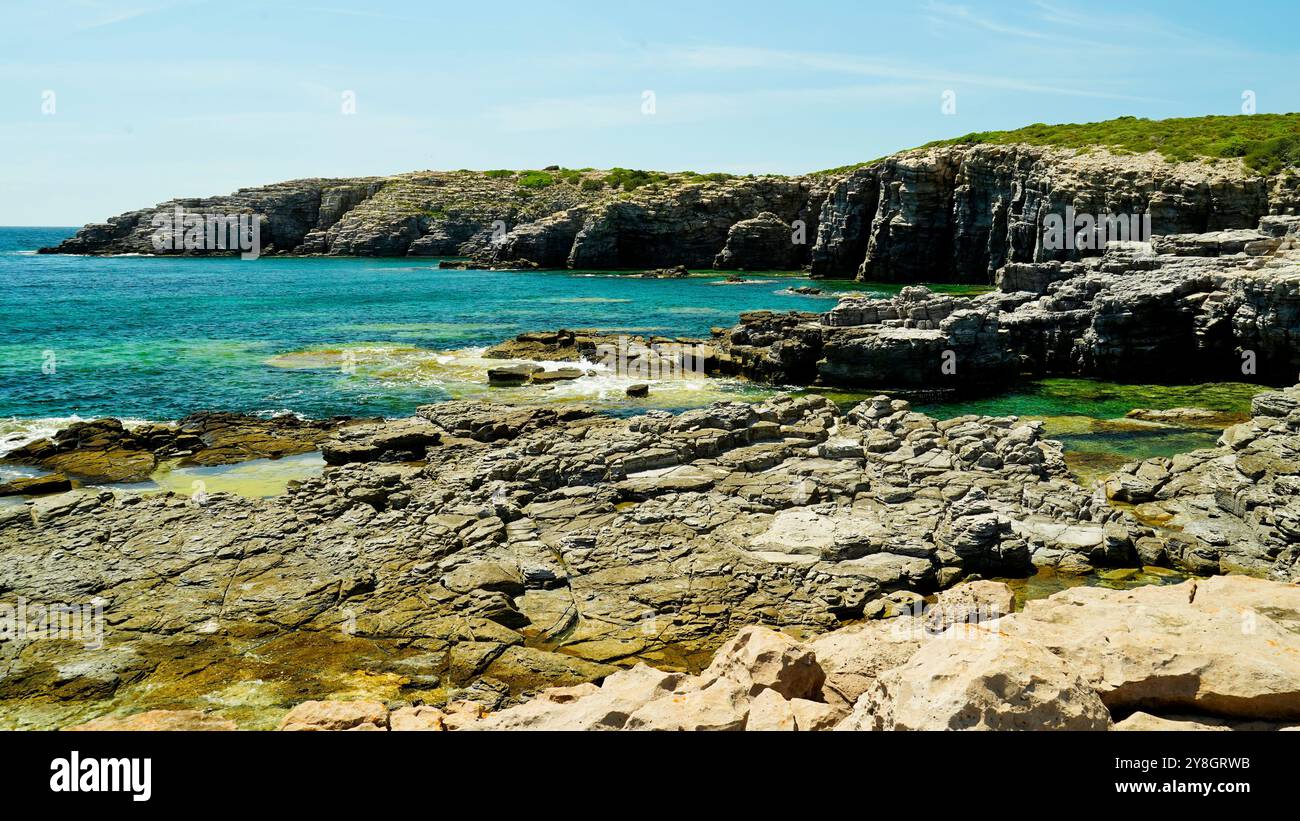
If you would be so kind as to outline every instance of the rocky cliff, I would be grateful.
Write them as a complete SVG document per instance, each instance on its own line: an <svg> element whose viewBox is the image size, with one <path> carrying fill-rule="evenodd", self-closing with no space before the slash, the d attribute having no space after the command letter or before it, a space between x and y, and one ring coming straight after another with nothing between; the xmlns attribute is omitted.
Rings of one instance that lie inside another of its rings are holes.
<svg viewBox="0 0 1300 821"><path fill-rule="evenodd" d="M1022 145L946 145L904 152L858 169L797 177L630 173L643 175L630 182L625 173L591 171L503 172L423 172L380 178L297 180L218 197L174 200L87 226L50 253L154 253L152 217L179 208L194 214L259 214L264 253L358 256L470 256L487 263L526 260L545 267L639 269L684 265L696 268L789 270L808 266L814 276L902 282L935 281L989 282L1004 264L1078 260L1100 250L1044 247L1044 218L1067 213L1150 215L1151 232L1164 235L1251 228L1264 216L1295 213L1300 204L1300 188L1294 175L1258 175L1237 158L1173 163L1159 156ZM193 249L177 253L226 253Z"/></svg>
<svg viewBox="0 0 1300 821"><path fill-rule="evenodd" d="M1259 379L1281 385L1294 379L1300 360L1300 216L1264 217L1256 229L1164 236L1150 244L1111 244L1103 254L1082 261L1010 263L996 271L997 291L968 299L939 295L922 286L908 286L891 299L852 293L826 314L754 312L743 314L734 329L715 331L723 369L766 382L954 392L999 387L1020 376L1079 376L1125 381L1160 379Z"/></svg>
<svg viewBox="0 0 1300 821"><path fill-rule="evenodd" d="M1254 175L1237 161L1171 163L1156 154L1128 155L1024 145L940 146L905 152L857 170L838 180L821 207L818 238L811 251L811 265L814 276L851 276L870 281L940 281L991 282L994 271L1008 263L1079 259L1100 251L1046 248L1043 240L1045 216L1065 214L1068 207L1085 214L1150 214L1152 234L1178 234L1253 227L1263 215L1295 213L1300 201L1292 178Z"/></svg>
<svg viewBox="0 0 1300 821"><path fill-rule="evenodd" d="M673 175L627 190L612 173L575 172L554 176L546 172L463 172L419 172L387 178L297 180L218 197L173 200L111 218L107 223L87 226L61 245L42 252L100 254L165 253L154 246L154 217L172 215L177 208L191 215L255 214L260 217L262 252L270 254L357 256L471 256L486 263L525 260L547 267L638 269L679 265L695 267L795 269L806 264L828 182L821 178L706 178L687 174ZM228 251L194 248L173 253L199 255Z"/></svg>

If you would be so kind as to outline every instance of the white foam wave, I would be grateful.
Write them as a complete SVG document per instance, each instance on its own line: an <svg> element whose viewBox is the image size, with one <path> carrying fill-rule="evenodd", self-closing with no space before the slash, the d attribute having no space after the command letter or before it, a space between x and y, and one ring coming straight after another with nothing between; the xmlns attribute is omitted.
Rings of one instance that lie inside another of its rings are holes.
<svg viewBox="0 0 1300 821"><path fill-rule="evenodd" d="M51 437L60 430L74 423L90 420L75 414L61 417L30 418L10 417L6 419L0 419L0 457L39 439ZM122 418L123 425L129 429L151 423L150 419Z"/></svg>

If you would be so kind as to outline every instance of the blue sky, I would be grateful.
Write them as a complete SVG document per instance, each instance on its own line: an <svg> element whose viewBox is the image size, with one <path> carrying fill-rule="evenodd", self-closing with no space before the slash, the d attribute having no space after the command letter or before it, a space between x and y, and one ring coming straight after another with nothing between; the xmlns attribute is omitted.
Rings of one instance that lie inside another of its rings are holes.
<svg viewBox="0 0 1300 821"><path fill-rule="evenodd" d="M1021 2L867 2L863 0L591 2L388 2L228 0L0 0L0 225L75 225L178 196L202 196L295 177L375 175L422 169L620 166L669 170L796 173L862 161L934 139L1037 122L1079 122L1130 114L1152 118L1240 112L1242 91L1254 91L1259 112L1300 111L1299 6L1292 1L1236 3L1028 0ZM342 114L342 94L355 92L356 114ZM956 114L942 111L943 92L955 92ZM644 92L654 92L654 114L643 113Z"/></svg>

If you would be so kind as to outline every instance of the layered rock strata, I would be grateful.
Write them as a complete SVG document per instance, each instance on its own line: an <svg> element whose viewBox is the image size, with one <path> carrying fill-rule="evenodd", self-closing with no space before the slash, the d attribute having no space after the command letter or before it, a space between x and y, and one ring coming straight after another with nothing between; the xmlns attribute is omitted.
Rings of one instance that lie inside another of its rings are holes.
<svg viewBox="0 0 1300 821"><path fill-rule="evenodd" d="M1300 386L1283 391L1259 394L1252 402L1252 419L1225 429L1217 447L1128 465L1105 482L1106 493L1117 502L1133 505L1136 518L1159 526L1159 538L1141 539L1135 544L1145 560L1155 563L1172 562L1197 573L1245 572L1295 580L1300 574Z"/></svg>
<svg viewBox="0 0 1300 821"><path fill-rule="evenodd" d="M1117 155L1100 148L1087 151L1018 145L972 145L909 150L855 170L798 177L707 178L689 175L662 175L662 181L630 191L608 186L601 172L573 172L568 179L540 185L527 173L423 172L380 178L297 180L216 197L174 200L90 225L52 251L66 253L154 253L152 220L163 213L259 215L264 253L376 256L473 256L480 265L636 269L685 265L695 268L788 270L807 265L815 276L899 282L944 281L988 283L1005 264L1078 260L1099 250L1047 247L1043 231L1047 215L1068 213L1149 215L1153 233L1167 235L1224 231L1225 247L1235 247L1232 230L1253 228L1261 217L1296 213L1300 195L1286 176L1265 177L1249 173L1239 161L1170 163L1155 155ZM199 248L176 253L227 253Z"/></svg>
<svg viewBox="0 0 1300 821"><path fill-rule="evenodd" d="M1095 565L1135 565L1138 541L1154 533L1068 480L1058 444L1042 440L1039 426L1008 418L973 417L937 422L883 396L844 414L821 397L780 397L759 405L724 404L676 415L656 411L628 421L599 416L581 407L517 408L461 402L429 406L414 420L344 428L322 446L333 467L268 501L214 493L202 499L78 490L0 509L0 588L29 602L98 602L107 626L101 647L92 650L75 641L26 640L0 643L0 699L40 698L66 704L113 698L160 699L180 680L226 687L231 665L290 682L300 674L275 669L276 652L325 668L339 663L415 690L487 683L492 702L536 687L597 680L634 658L690 670L743 624L763 623L824 631L846 620L883 615L973 573L1026 573L1035 564L1083 571ZM294 686L298 701L322 696L309 681Z"/></svg>
<svg viewBox="0 0 1300 821"><path fill-rule="evenodd" d="M1121 591L1081 587L1028 603L1022 612L1010 613L1011 591L1003 584L981 582L959 585L920 612L840 629L804 642L763 627L744 627L697 675L642 666L612 672L599 682L546 688L522 705L493 710L476 701L456 700L443 705L359 700L308 701L297 705L279 721L285 731L713 730L718 731L934 730L1271 730L1300 728L1300 645L1295 628L1300 618L1300 587L1241 577L1223 577L1177 585ZM181 709L102 717L73 730L235 729L235 723L218 714Z"/></svg>
<svg viewBox="0 0 1300 821"><path fill-rule="evenodd" d="M823 314L754 312L741 315L739 326L716 334L724 369L756 379L785 384L819 384L892 389L966 390L1004 386L1016 377L1079 376L1119 381L1137 381L1222 378L1290 385L1300 367L1300 217L1265 218L1257 229L1237 233L1228 245L1221 234L1164 237L1151 248L1140 244L1110 244L1103 255L1078 262L1008 263L997 272L997 290L968 299L938 294L914 285L887 299L858 294L843 297L835 308Z"/></svg>
<svg viewBox="0 0 1300 821"><path fill-rule="evenodd" d="M342 417L310 421L291 414L267 417L224 412L201 412L186 417L176 423L145 423L128 427L114 417L75 423L58 431L53 437L41 438L9 451L2 456L5 462L36 466L87 482L125 483L146 481L165 460L182 465L221 465L262 458L277 458L314 451L337 430L358 420Z"/></svg>

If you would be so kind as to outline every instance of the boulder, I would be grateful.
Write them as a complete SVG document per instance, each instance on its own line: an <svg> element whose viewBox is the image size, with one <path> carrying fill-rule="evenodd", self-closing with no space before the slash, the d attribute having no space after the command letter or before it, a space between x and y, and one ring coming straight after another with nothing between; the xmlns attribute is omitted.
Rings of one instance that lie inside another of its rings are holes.
<svg viewBox="0 0 1300 821"><path fill-rule="evenodd" d="M804 699L786 699L774 690L765 689L751 700L745 731L818 731L832 729L843 716L843 712L830 705Z"/></svg>
<svg viewBox="0 0 1300 821"><path fill-rule="evenodd" d="M487 373L489 385L503 386L520 385L528 381L534 374L543 370L542 366L529 364L514 364L490 368Z"/></svg>
<svg viewBox="0 0 1300 821"><path fill-rule="evenodd" d="M330 439L321 444L321 454L328 465L339 465L360 462L402 462L423 461L429 448L438 444L441 438L440 430L424 419L413 418L380 423L349 426L341 429Z"/></svg>
<svg viewBox="0 0 1300 821"><path fill-rule="evenodd" d="M744 729L749 711L750 689L726 678L716 680L701 689L675 693L649 702L630 715L624 728L629 730L688 731L731 731Z"/></svg>
<svg viewBox="0 0 1300 821"><path fill-rule="evenodd" d="M394 731L443 731L446 714L435 707L419 705L398 708L389 714L389 730Z"/></svg>
<svg viewBox="0 0 1300 821"><path fill-rule="evenodd" d="M664 672L639 663L636 667L608 675L599 688L580 684L579 688L561 688L545 691L536 699L490 715L464 728L476 730L615 730L624 728L632 714L655 700L666 698L674 694L687 678L681 674Z"/></svg>
<svg viewBox="0 0 1300 821"><path fill-rule="evenodd" d="M771 689L788 699L817 697L825 680L825 673L819 665L813 650L785 635L764 627L746 627L719 649L710 665L700 676L701 687L706 688L723 680L734 683L750 696L756 696L763 689Z"/></svg>
<svg viewBox="0 0 1300 821"><path fill-rule="evenodd" d="M389 712L385 705L379 702L363 701L307 701L297 705L283 718L278 728L282 731L385 731L389 729Z"/></svg>
<svg viewBox="0 0 1300 821"><path fill-rule="evenodd" d="M70 481L64 474L54 473L35 477L20 477L5 483L0 483L0 496L27 495L42 495L67 492L73 488Z"/></svg>
<svg viewBox="0 0 1300 821"><path fill-rule="evenodd" d="M924 616L927 630L934 633L941 632L952 625L987 622L1015 612L1015 593L1006 583L982 580L961 583L940 593L936 604L926 609Z"/></svg>
<svg viewBox="0 0 1300 821"><path fill-rule="evenodd" d="M843 730L1105 730L1112 724L1109 712L1097 693L1072 670L1072 665L1043 648L1022 639L1000 635L990 630L958 631L955 627L950 638L937 637L926 642L907 663L883 674L855 704L852 713L836 728Z"/></svg>
<svg viewBox="0 0 1300 821"><path fill-rule="evenodd" d="M1220 576L1169 586L1148 586L1122 592L1081 586L1027 604L1023 613L998 623L1012 635L1070 660L1070 665L1113 711L1151 710L1202 713L1231 718L1300 721L1300 635L1294 628L1300 621L1300 587L1242 576Z"/></svg>
<svg viewBox="0 0 1300 821"><path fill-rule="evenodd" d="M905 664L920 647L923 631L918 621L908 617L871 622L839 629L813 639L809 644L826 676L820 700L846 709L852 706L863 693L870 689L876 678L884 672Z"/></svg>

